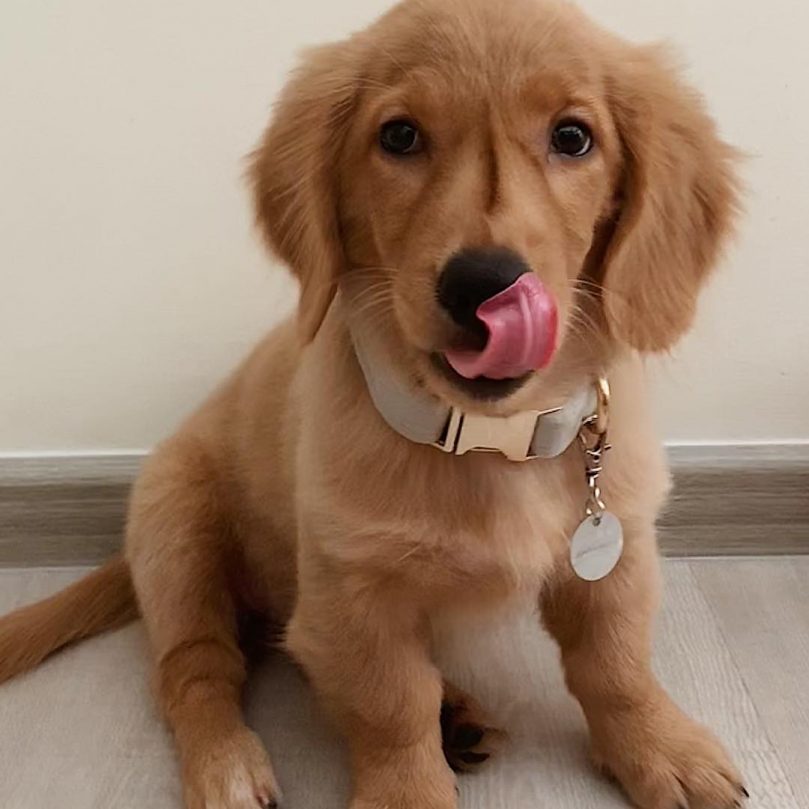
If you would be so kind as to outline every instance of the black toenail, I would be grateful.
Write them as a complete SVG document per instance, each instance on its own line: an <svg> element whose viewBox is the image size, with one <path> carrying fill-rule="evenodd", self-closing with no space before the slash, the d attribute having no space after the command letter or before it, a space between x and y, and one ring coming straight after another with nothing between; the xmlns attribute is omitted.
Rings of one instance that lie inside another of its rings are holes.
<svg viewBox="0 0 809 809"><path fill-rule="evenodd" d="M490 758L489 754L483 754L479 753L467 752L459 755L459 759L466 764L471 765L481 764Z"/></svg>
<svg viewBox="0 0 809 809"><path fill-rule="evenodd" d="M456 728L452 738L452 746L459 750L468 749L476 746L481 742L485 734L484 729L479 726L471 724L461 724Z"/></svg>

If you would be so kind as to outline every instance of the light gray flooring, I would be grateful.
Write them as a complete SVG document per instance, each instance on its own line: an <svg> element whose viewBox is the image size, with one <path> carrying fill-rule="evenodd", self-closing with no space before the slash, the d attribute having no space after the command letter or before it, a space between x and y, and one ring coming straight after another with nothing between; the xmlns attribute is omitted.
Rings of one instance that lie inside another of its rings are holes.
<svg viewBox="0 0 809 809"><path fill-rule="evenodd" d="M750 809L806 809L809 805L809 558L667 562L667 594L658 634L657 665L661 678L686 709L713 728L724 739L744 772L753 798ZM36 671L0 687L0 808L5 809L180 809L179 782L171 744L156 715L149 693L144 636L139 623L88 642L51 660ZM592 773L587 762L583 723L575 705L564 691L554 646L538 632L532 617L518 610L464 634L442 631L441 658L446 671L480 698L511 735L507 749L480 774L462 779L462 809L618 809L627 805L619 793ZM347 781L340 744L324 726L306 686L292 667L277 659L255 674L247 698L249 720L267 742L285 793L284 809L344 809ZM0 613L47 594L76 578L80 570L0 570Z"/></svg>

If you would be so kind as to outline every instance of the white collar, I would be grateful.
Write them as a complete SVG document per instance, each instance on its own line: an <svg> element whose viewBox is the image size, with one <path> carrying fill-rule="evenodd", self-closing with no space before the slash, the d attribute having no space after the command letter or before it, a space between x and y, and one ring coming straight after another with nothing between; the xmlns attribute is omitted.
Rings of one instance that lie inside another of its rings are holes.
<svg viewBox="0 0 809 809"><path fill-rule="evenodd" d="M379 414L393 430L414 443L433 446L447 453L463 455L470 451L499 452L513 461L558 457L575 441L583 425L597 417L598 399L595 384L585 387L561 406L546 411L528 410L506 417L488 416L465 412L458 408L447 405L425 391L417 389L398 373L380 343L353 318L349 317L349 329L356 356L363 373L370 396Z"/></svg>

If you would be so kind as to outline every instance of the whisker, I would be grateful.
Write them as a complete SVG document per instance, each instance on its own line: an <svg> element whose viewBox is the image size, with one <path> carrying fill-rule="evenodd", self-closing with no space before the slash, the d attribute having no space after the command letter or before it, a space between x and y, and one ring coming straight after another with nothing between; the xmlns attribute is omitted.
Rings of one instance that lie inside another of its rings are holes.
<svg viewBox="0 0 809 809"><path fill-rule="evenodd" d="M626 303L628 300L624 294L605 286L598 282L584 278L578 278L573 281L573 287L578 291L592 295L596 295L599 299L603 299L608 296L614 297Z"/></svg>

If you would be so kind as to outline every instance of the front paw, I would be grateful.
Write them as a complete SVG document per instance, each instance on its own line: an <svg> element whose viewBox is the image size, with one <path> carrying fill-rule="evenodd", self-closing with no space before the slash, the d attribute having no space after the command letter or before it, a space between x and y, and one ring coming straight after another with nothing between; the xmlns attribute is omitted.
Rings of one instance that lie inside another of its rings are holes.
<svg viewBox="0 0 809 809"><path fill-rule="evenodd" d="M441 796L435 794L402 792L398 791L389 793L375 797L355 797L352 801L349 809L457 809L457 790L453 788L452 794Z"/></svg>
<svg viewBox="0 0 809 809"><path fill-rule="evenodd" d="M413 802L413 800L404 796L392 796L388 798L374 799L365 799L357 798L352 801L349 809L457 809L457 799L450 802L431 803Z"/></svg>
<svg viewBox="0 0 809 809"><path fill-rule="evenodd" d="M350 809L457 809L457 790L455 777L440 754L436 754L430 747L418 745L393 751L385 750L381 757L365 757L355 769L355 787Z"/></svg>
<svg viewBox="0 0 809 809"><path fill-rule="evenodd" d="M597 766L620 783L634 803L641 809L739 809L748 795L739 774L721 745L710 732L685 716L671 703L663 698L660 703L602 714L593 726L593 754Z"/></svg>
<svg viewBox="0 0 809 809"><path fill-rule="evenodd" d="M255 734L246 728L240 728L228 737L202 741L188 752L183 763L183 772L185 803L186 809L276 809L280 792L268 756L261 742Z"/></svg>

